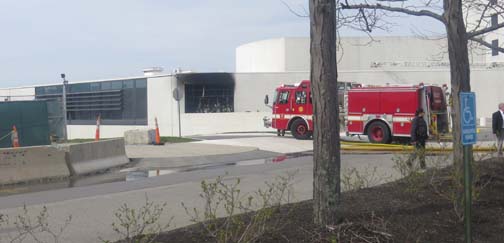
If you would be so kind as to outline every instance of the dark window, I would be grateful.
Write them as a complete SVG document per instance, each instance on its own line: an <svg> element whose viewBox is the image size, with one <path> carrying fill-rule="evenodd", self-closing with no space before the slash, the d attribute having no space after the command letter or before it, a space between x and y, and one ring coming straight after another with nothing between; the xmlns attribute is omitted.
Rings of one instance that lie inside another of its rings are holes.
<svg viewBox="0 0 504 243"><path fill-rule="evenodd" d="M492 27L496 27L498 24L498 16L499 15L495 14L491 16L491 25Z"/></svg>
<svg viewBox="0 0 504 243"><path fill-rule="evenodd" d="M234 112L234 86L230 85L215 84L209 85L189 84L185 84L185 113L205 113L228 112Z"/></svg>
<svg viewBox="0 0 504 243"><path fill-rule="evenodd" d="M135 80L121 80L101 82L70 84L68 89L67 100L68 124L85 125L95 124L97 115L100 115L104 125L147 125L147 88L146 79L139 79ZM56 86L36 87L35 91L37 99L48 99L61 98L62 92L62 86Z"/></svg>
<svg viewBox="0 0 504 243"><path fill-rule="evenodd" d="M111 90L112 88L112 82L101 82L101 90Z"/></svg>
<svg viewBox="0 0 504 243"><path fill-rule="evenodd" d="M115 81L111 82L111 89L115 90L119 90L122 89L123 85L123 81Z"/></svg>
<svg viewBox="0 0 504 243"><path fill-rule="evenodd" d="M139 79L135 81L136 88L145 88L147 87L147 83L145 79Z"/></svg>
<svg viewBox="0 0 504 243"><path fill-rule="evenodd" d="M498 48L499 46L498 39L494 39L496 40L492 40L492 56L497 56L499 53Z"/></svg>
<svg viewBox="0 0 504 243"><path fill-rule="evenodd" d="M135 119L141 120L142 119L146 119L147 117L147 84L145 79L140 79L135 81L135 105L134 104Z"/></svg>
<svg viewBox="0 0 504 243"><path fill-rule="evenodd" d="M79 84L70 84L69 87L69 93L76 93L85 92L89 92L91 91L90 87L90 83L83 83Z"/></svg>
<svg viewBox="0 0 504 243"><path fill-rule="evenodd" d="M90 86L91 91L100 91L101 89L101 84L99 83L91 83Z"/></svg>
<svg viewBox="0 0 504 243"><path fill-rule="evenodd" d="M125 89L129 88L133 88L135 87L135 83L134 85L135 81L133 80L126 80L124 81L123 82L123 88Z"/></svg>
<svg viewBox="0 0 504 243"><path fill-rule="evenodd" d="M312 94L310 91L309 96L309 103L312 104Z"/></svg>
<svg viewBox="0 0 504 243"><path fill-rule="evenodd" d="M281 92L280 93L278 99L278 103L281 104L287 104L288 102L289 95L289 91L283 91Z"/></svg>
<svg viewBox="0 0 504 243"><path fill-rule="evenodd" d="M490 0L490 4L493 5L497 4L497 0Z"/></svg>
<svg viewBox="0 0 504 243"><path fill-rule="evenodd" d="M296 104L306 104L306 96L307 96L305 91L297 91L296 94Z"/></svg>

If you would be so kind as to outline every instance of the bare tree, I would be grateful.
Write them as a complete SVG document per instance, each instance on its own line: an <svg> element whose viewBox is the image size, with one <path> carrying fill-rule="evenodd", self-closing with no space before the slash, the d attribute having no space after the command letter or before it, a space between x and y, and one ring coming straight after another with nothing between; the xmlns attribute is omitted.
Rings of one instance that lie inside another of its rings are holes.
<svg viewBox="0 0 504 243"><path fill-rule="evenodd" d="M491 43L485 42L484 35L500 28L504 27L504 23L496 23L491 18L502 17L504 12L504 0L465 0L463 3L462 0L418 0L411 3L405 0L379 0L371 2L367 0L354 0L344 0L340 5L342 9L359 13L358 21L362 26L366 26L366 31L371 32L373 26L368 23L381 22L377 17L376 12L392 13L432 18L441 22L445 27L448 44L448 52L450 64L452 100L453 136L453 152L455 167L462 176L463 166L463 147L461 142L460 119L460 101L459 96L460 92L468 92L471 90L470 83L470 65L468 55L468 41L474 41L486 47L492 47ZM493 47L494 50L503 51L503 48L497 47ZM472 156L472 148L470 148L470 153ZM459 199L462 195L460 190Z"/></svg>
<svg viewBox="0 0 504 243"><path fill-rule="evenodd" d="M309 0L310 27L311 81L314 115L314 173L313 192L314 222L321 226L334 225L338 223L342 217L340 207L341 188L340 183L340 151L338 94L337 83L336 36L336 5L334 0Z"/></svg>

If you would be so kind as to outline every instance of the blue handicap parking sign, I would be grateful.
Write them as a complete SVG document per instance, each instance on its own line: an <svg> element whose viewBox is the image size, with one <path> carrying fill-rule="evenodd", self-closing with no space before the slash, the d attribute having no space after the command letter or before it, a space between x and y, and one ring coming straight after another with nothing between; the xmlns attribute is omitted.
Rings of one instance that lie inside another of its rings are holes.
<svg viewBox="0 0 504 243"><path fill-rule="evenodd" d="M475 92L460 92L461 114L461 139L463 145L470 145L475 144L477 140L476 127L476 109Z"/></svg>

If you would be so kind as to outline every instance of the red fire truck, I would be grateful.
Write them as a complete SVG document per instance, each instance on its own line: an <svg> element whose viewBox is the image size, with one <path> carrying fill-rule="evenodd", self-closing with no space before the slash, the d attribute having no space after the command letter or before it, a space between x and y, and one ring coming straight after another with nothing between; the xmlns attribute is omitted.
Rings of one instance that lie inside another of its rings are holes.
<svg viewBox="0 0 504 243"><path fill-rule="evenodd" d="M293 136L298 139L308 139L312 136L313 127L312 118L313 114L310 84L310 80L304 80L300 83L295 85L282 85L275 90L272 107L272 118L270 119L266 117L263 119L265 127L272 127L277 129L277 135L282 136L284 135L286 131L290 131ZM344 95L346 91L354 87L360 86L359 84L351 82L338 82L338 88L340 111L344 110ZM268 95L265 99L265 104L268 105L269 101ZM344 117L342 112L340 118Z"/></svg>
<svg viewBox="0 0 504 243"><path fill-rule="evenodd" d="M370 141L374 143L389 143L395 138L410 138L411 121L417 108L422 107L426 112L425 119L430 128L429 135L436 135L448 132L448 118L446 96L446 86L441 87L429 85L399 86L386 86L362 87L356 83L342 82L339 87L340 105L340 116L344 121L344 126L348 135L367 135ZM312 117L313 113L311 99L310 82L306 80L297 85L283 85L277 88L273 100L271 120L264 118L265 127L272 127L276 129L279 136L289 130L296 139L308 139L312 134L313 128ZM267 96L264 103L268 103Z"/></svg>

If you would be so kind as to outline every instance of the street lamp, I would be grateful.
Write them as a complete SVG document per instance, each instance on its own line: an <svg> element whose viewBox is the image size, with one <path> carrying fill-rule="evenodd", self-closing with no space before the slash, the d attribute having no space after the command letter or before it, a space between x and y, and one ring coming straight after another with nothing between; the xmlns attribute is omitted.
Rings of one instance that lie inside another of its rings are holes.
<svg viewBox="0 0 504 243"><path fill-rule="evenodd" d="M67 107L66 103L67 99L67 91L68 81L66 80L66 76L63 72L61 75L62 80L63 79L62 98L63 116L63 123L64 127L63 132L63 137L64 141L66 141L68 140L67 131Z"/></svg>

